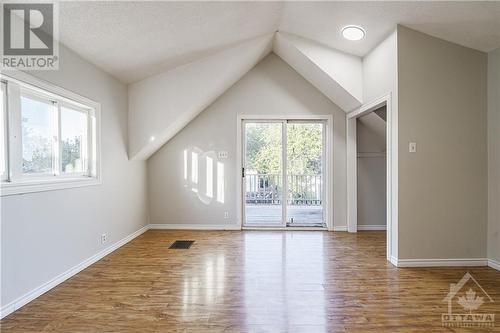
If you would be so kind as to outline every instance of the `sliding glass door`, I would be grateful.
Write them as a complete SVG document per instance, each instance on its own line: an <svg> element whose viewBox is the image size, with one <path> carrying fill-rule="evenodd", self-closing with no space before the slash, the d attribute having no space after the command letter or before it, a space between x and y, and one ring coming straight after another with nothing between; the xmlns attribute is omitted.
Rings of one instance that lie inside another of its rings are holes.
<svg viewBox="0 0 500 333"><path fill-rule="evenodd" d="M323 207L324 189L323 165L324 155L324 122L298 121L288 121L286 125L287 134L286 141L286 155L287 161L286 165L287 185L287 226L322 226L324 221Z"/></svg>
<svg viewBox="0 0 500 333"><path fill-rule="evenodd" d="M242 169L243 177L244 226L251 227L291 227L324 226L324 168L325 146L325 125L324 121L298 120L254 120L242 122L243 167Z"/></svg>
<svg viewBox="0 0 500 333"><path fill-rule="evenodd" d="M283 208L283 122L259 122L243 122L244 136L244 162L243 166L244 186L244 207L245 225L250 226L284 226Z"/></svg>

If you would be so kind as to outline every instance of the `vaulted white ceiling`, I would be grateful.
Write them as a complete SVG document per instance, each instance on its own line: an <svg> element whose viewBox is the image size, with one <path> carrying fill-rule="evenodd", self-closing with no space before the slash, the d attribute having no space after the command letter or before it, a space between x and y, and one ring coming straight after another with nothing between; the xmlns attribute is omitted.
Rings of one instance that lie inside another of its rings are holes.
<svg viewBox="0 0 500 333"><path fill-rule="evenodd" d="M441 1L373 1L364 2L352 1L327 1L314 3L302 2L291 2L285 4L279 30L293 33L320 42L333 48L360 56L364 56L392 31L398 23L418 31L468 47L487 52L500 46L500 2L458 1L453 2ZM367 33L366 38L358 42L352 42L344 39L339 32L342 27L350 24L355 24L363 26Z"/></svg>
<svg viewBox="0 0 500 333"><path fill-rule="evenodd" d="M361 58L343 53L311 41L288 33L278 32L275 36L273 47L273 51L333 102L346 112L351 111L360 106L362 102L362 63Z"/></svg>
<svg viewBox="0 0 500 333"><path fill-rule="evenodd" d="M128 114L129 126L129 159L146 159L170 139L235 83L252 68L265 56L271 52L273 33L259 37L254 38L227 49L146 79L129 85L129 110Z"/></svg>
<svg viewBox="0 0 500 333"><path fill-rule="evenodd" d="M64 2L60 2L60 38L63 43L88 60L126 83L134 82L207 56L244 40L277 31L288 32L357 56L364 56L400 24L443 39L483 51L489 51L500 46L500 2L425 2L421 1L383 2L376 1L362 2L351 1L337 2L152 2L128 1ZM357 24L365 27L368 35L360 42L350 42L341 37L340 28L348 24Z"/></svg>
<svg viewBox="0 0 500 333"><path fill-rule="evenodd" d="M113 1L109 2L60 2L60 41L91 62L129 85L129 158L146 159L178 132L272 50L339 107L348 112L362 104L362 58L389 35L400 24L443 39L483 51L489 51L500 46L500 2L353 2L126 2ZM341 35L341 27L350 24L360 25L366 29L366 37L360 41L347 41Z"/></svg>
<svg viewBox="0 0 500 333"><path fill-rule="evenodd" d="M147 159L164 144L235 83L272 50L334 103L347 112L351 111L360 106L362 102L362 63L361 58L343 53L317 43L287 33L274 33L251 39L203 58L150 77L129 85L129 158L134 159Z"/></svg>
<svg viewBox="0 0 500 333"><path fill-rule="evenodd" d="M213 54L247 39L275 32L278 26L282 8L282 3L256 2L186 2L138 1L132 2L98 1L60 2L60 38L61 42L85 58L124 82L131 83Z"/></svg>

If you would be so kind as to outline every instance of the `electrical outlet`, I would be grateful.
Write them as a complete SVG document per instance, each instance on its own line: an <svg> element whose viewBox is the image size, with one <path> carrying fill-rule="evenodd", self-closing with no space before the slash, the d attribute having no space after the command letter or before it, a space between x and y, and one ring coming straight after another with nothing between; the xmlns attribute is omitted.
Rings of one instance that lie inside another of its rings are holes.
<svg viewBox="0 0 500 333"><path fill-rule="evenodd" d="M101 244L105 244L107 241L107 233L106 235L105 233L101 235Z"/></svg>
<svg viewBox="0 0 500 333"><path fill-rule="evenodd" d="M224 217L225 219L229 218L229 212L227 211L224 212Z"/></svg>
<svg viewBox="0 0 500 333"><path fill-rule="evenodd" d="M218 158L221 159L227 159L228 157L228 152L226 151L219 151L218 154Z"/></svg>

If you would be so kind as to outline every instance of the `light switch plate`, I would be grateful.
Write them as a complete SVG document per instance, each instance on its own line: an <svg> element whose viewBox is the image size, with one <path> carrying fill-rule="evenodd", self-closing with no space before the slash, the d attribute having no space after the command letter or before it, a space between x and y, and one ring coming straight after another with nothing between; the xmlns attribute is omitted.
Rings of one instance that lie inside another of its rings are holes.
<svg viewBox="0 0 500 333"><path fill-rule="evenodd" d="M409 152L412 153L416 153L417 151L417 144L414 142L410 142L409 145Z"/></svg>

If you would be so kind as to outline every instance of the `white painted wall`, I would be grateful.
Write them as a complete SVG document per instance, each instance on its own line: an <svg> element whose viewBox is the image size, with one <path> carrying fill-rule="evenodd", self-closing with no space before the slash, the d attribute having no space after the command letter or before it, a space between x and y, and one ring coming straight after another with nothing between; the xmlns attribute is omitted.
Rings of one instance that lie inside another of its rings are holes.
<svg viewBox="0 0 500 333"><path fill-rule="evenodd" d="M488 188L489 192L488 197L488 257L500 263L500 166L500 49L497 49L489 53L488 58Z"/></svg>
<svg viewBox="0 0 500 333"><path fill-rule="evenodd" d="M387 114L387 125L390 129L386 140L389 142L387 156L393 156L389 166L392 177L388 179L388 183L391 188L391 196L388 195L388 209L392 212L387 218L387 223L392 229L388 256L398 259L398 211L399 207L398 200L398 138L398 48L398 31L396 30L383 41L367 55L363 59L363 100L364 104L368 104L384 96L391 95L391 112Z"/></svg>
<svg viewBox="0 0 500 333"><path fill-rule="evenodd" d="M356 131L357 141L357 195L358 199L357 210L358 227L375 225L380 226L385 226L387 217L386 200L387 189L386 182L386 124L384 120L378 116L374 111L357 119L357 127ZM385 109L384 105L381 109Z"/></svg>
<svg viewBox="0 0 500 333"><path fill-rule="evenodd" d="M147 224L147 214L146 167L145 162L129 162L127 155L127 87L62 46L60 46L60 69L56 71L46 71L30 72L30 74L101 103L102 109L102 185L11 196L1 198L1 308L5 307L15 300L97 253ZM100 244L100 236L103 232L109 234L106 246Z"/></svg>
<svg viewBox="0 0 500 333"><path fill-rule="evenodd" d="M390 35L367 55L363 59L363 101L365 104L374 100L391 92L393 93L393 104L397 107L397 100L395 100L397 89L397 31L395 31Z"/></svg>
<svg viewBox="0 0 500 333"><path fill-rule="evenodd" d="M271 51L272 35L266 35L242 43L228 49L138 82L129 86L129 158L134 159L146 159L150 156L237 81Z"/></svg>
<svg viewBox="0 0 500 333"><path fill-rule="evenodd" d="M151 223L172 224L237 225L236 215L238 196L236 192L236 182L241 180L237 171L236 150L237 114L270 115L314 115L333 114L334 122L333 140L334 144L333 180L334 188L333 211L335 226L346 226L346 198L345 117L345 113L311 85L276 55L271 54L250 71L246 75L191 122L148 160L148 168L150 208ZM217 151L228 151L229 159L218 160L225 164L225 203L219 203L215 199L209 200L206 195L204 157L209 156L217 160ZM198 152L200 161L198 193L193 192L191 181L185 182L183 172L183 153L185 149ZM223 219L225 211L229 212L229 219Z"/></svg>
<svg viewBox="0 0 500 333"><path fill-rule="evenodd" d="M441 259L486 258L487 212L487 145L486 108L487 54L431 37L404 27L398 27L399 153L399 259ZM408 153L408 142L417 142L417 153Z"/></svg>

